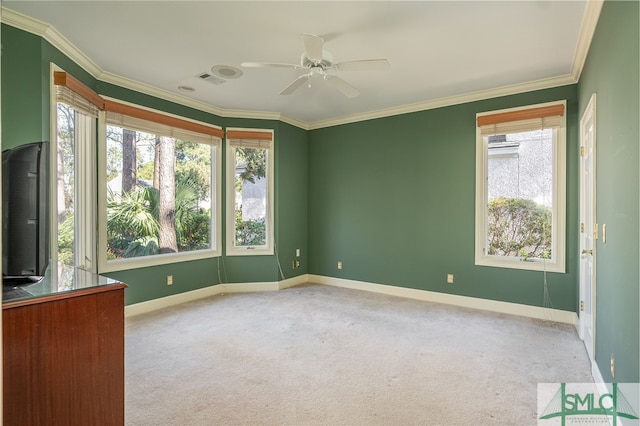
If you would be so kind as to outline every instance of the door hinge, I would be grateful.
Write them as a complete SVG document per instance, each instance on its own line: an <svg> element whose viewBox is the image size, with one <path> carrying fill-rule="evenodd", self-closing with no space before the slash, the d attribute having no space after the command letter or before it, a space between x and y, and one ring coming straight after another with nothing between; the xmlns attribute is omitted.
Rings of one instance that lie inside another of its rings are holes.
<svg viewBox="0 0 640 426"><path fill-rule="evenodd" d="M594 226L593 236L595 240L598 240L599 234L599 230L597 222Z"/></svg>
<svg viewBox="0 0 640 426"><path fill-rule="evenodd" d="M586 147L582 146L580 148L580 156L583 157L584 157L585 153L585 148Z"/></svg>
<svg viewBox="0 0 640 426"><path fill-rule="evenodd" d="M580 226L580 232L583 233L584 233L584 223L581 223Z"/></svg>
<svg viewBox="0 0 640 426"><path fill-rule="evenodd" d="M582 313L585 309L584 305L584 301L582 299L580 302L580 310Z"/></svg>

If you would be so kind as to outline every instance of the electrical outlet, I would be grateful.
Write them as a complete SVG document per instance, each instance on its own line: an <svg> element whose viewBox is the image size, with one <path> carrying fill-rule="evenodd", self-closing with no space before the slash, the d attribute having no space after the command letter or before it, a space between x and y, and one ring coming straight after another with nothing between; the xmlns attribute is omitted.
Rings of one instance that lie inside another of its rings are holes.
<svg viewBox="0 0 640 426"><path fill-rule="evenodd" d="M454 282L454 274L447 274L447 283L449 284L453 284Z"/></svg>
<svg viewBox="0 0 640 426"><path fill-rule="evenodd" d="M611 377L614 378L615 376L615 357L612 353L611 355L610 362L610 367Z"/></svg>
<svg viewBox="0 0 640 426"><path fill-rule="evenodd" d="M298 260L293 260L292 263L292 269L298 269L296 268L300 267L300 261Z"/></svg>
<svg viewBox="0 0 640 426"><path fill-rule="evenodd" d="M337 264L337 269L341 270L343 267L343 265L342 261L338 261Z"/></svg>
<svg viewBox="0 0 640 426"><path fill-rule="evenodd" d="M167 275L167 284L168 286L173 285L173 275Z"/></svg>

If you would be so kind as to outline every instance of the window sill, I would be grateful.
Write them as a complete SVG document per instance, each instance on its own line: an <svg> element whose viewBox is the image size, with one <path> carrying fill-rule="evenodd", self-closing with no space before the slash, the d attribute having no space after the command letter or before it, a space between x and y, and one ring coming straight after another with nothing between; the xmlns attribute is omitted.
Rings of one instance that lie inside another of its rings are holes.
<svg viewBox="0 0 640 426"><path fill-rule="evenodd" d="M147 256L143 256L135 258L117 259L107 261L105 264L103 261L99 267L99 273L110 272L157 266L175 263L214 258L221 256L220 251L212 250L200 250L198 251L176 253L160 254Z"/></svg>
<svg viewBox="0 0 640 426"><path fill-rule="evenodd" d="M556 261L530 260L525 261L520 258L508 258L493 256L484 256L476 258L475 265L479 266L483 266L503 268L536 271L542 271L560 273L566 273L564 263Z"/></svg>
<svg viewBox="0 0 640 426"><path fill-rule="evenodd" d="M274 253L273 249L268 247L244 247L240 248L235 248L227 250L226 255L229 256L252 256L273 255Z"/></svg>

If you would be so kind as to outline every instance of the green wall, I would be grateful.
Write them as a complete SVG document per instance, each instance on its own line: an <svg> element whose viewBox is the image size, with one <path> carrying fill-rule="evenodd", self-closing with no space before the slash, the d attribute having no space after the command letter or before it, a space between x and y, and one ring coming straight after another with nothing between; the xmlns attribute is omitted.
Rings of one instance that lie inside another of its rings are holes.
<svg viewBox="0 0 640 426"><path fill-rule="evenodd" d="M567 262L565 274L548 273L548 285L553 305L559 309L575 311L577 295L577 209L578 201L577 160L577 87L572 85L562 87L315 130L310 132L309 159L309 229L310 273L315 274L539 306L543 305L543 272L474 266L475 171L476 113L563 99L567 99ZM455 274L455 285L446 284L446 273ZM343 270L337 270L337 261L343 261Z"/></svg>
<svg viewBox="0 0 640 426"><path fill-rule="evenodd" d="M3 125L2 132L2 149L6 149L27 143L50 140L50 109L49 105L50 81L50 61L55 63L90 87L95 88L96 81L84 70L40 37L7 25L2 25L2 54L1 77L3 106L1 116Z"/></svg>
<svg viewBox="0 0 640 426"><path fill-rule="evenodd" d="M49 140L48 127L44 127L43 116L41 70L41 38L6 25L2 25L2 59L1 63L2 109L1 113L2 125L2 148L6 149L28 143Z"/></svg>
<svg viewBox="0 0 640 426"><path fill-rule="evenodd" d="M284 277L288 278L300 274L300 271L308 272L309 259L308 246L308 171L307 167L308 149L308 133L301 129L281 122L277 131L279 135L278 139L277 161L281 166L276 168L276 186L278 190L276 194L276 210L278 214L278 220L276 226L277 248ZM291 263L295 260L300 260L300 267L294 270ZM296 249L300 249L300 257L295 257Z"/></svg>
<svg viewBox="0 0 640 426"><path fill-rule="evenodd" d="M639 103L640 87L639 50L639 2L613 2L607 1L604 5L579 84L580 113L582 114L592 94L596 94L596 216L598 224L607 224L607 244L598 239L596 247L596 303L595 358L605 381L640 382L639 337L640 333L639 288L640 276L638 266L640 256L639 243L639 149L640 133L638 123L640 116ZM616 358L616 376L610 377L610 355Z"/></svg>
<svg viewBox="0 0 640 426"><path fill-rule="evenodd" d="M271 128L275 134L275 236L278 256L243 256L214 258L104 274L127 283L126 303L131 304L200 288L220 283L253 282L273 282L307 273L307 198L306 191L307 133L287 124L271 120L238 119L226 118L103 82L95 79L49 43L37 36L3 24L2 29L3 54L2 61L2 148L5 149L34 141L49 140L50 104L50 62L54 63L100 94L224 127ZM301 249L301 267L293 270L291 263L295 256L296 247ZM170 274L174 276L174 285L167 286L165 277ZM282 275L278 264L278 259L282 268Z"/></svg>

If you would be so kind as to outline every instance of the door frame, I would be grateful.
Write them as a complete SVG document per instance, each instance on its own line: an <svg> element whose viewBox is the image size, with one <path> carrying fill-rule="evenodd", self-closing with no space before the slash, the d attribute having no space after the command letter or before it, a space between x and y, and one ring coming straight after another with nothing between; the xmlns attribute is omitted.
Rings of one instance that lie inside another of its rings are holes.
<svg viewBox="0 0 640 426"><path fill-rule="evenodd" d="M594 225L594 229L581 229L579 235L579 294L580 298L579 315L579 325L578 329L580 337L584 342L586 326L590 325L591 331L591 348L587 347L587 342L584 343L593 366L595 360L596 316L596 243L598 239L598 227L596 213L596 94L594 92L591 96L580 121L580 139L579 143L581 151L580 156L580 183L580 192L579 215L580 226L583 226L584 209L590 207ZM591 280L591 289L590 324L586 324L587 319L581 314L583 310L582 308L585 298L586 288L581 257L582 253L584 240L582 234L584 232L593 232ZM584 157L585 143L584 139L585 127L590 122L592 127L591 148L591 192L591 206L585 206L585 191L583 179Z"/></svg>

